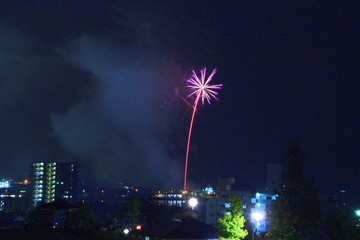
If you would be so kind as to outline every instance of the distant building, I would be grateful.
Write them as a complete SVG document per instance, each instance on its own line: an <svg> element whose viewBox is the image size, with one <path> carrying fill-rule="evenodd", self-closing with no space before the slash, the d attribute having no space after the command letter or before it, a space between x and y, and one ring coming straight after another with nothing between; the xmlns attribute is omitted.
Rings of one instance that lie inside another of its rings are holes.
<svg viewBox="0 0 360 240"><path fill-rule="evenodd" d="M258 213L265 217L261 220L262 221L257 222L253 219L250 221L254 223L252 224L257 227L257 232L264 232L266 231L268 226L268 221L265 219L268 219L268 216L266 216L267 211L268 212L273 200L276 200L277 196L278 195L273 195L262 193L257 193L256 192L255 197L251 198L251 203L253 204L253 208L251 208L251 214L256 213Z"/></svg>
<svg viewBox="0 0 360 240"><path fill-rule="evenodd" d="M281 190L280 186L281 184L281 173L282 165L280 164L267 164L267 190L270 194L275 193L279 193Z"/></svg>
<svg viewBox="0 0 360 240"><path fill-rule="evenodd" d="M273 195L262 193L258 193L254 194L249 191L218 191L217 193L219 197L210 198L206 200L206 218L205 222L212 226L216 226L219 218L223 216L224 212L227 212L230 207L230 203L228 201L228 197L233 194L239 195L243 205L243 216L245 217L246 221L251 222L253 227L256 228L256 232L263 232L267 230L268 225L266 213L267 213L271 205L273 200L276 200L277 195ZM260 213L265 218L257 223L253 218L252 220L252 213Z"/></svg>
<svg viewBox="0 0 360 240"><path fill-rule="evenodd" d="M78 165L75 163L67 163L45 162L40 162L36 163L33 163L31 169L31 178L32 200L32 205L35 206L40 202L48 203L60 198L68 201L73 202L77 201L78 191Z"/></svg>
<svg viewBox="0 0 360 240"><path fill-rule="evenodd" d="M248 191L217 191L217 193L219 197L210 198L206 200L206 221L205 219L206 224L208 224L212 226L216 226L219 218L223 216L223 213L228 211L228 208L230 208L230 203L228 203L228 197L233 194L235 195L239 195L243 205L244 214L243 214L246 219L249 215L251 210L251 198L252 194Z"/></svg>
<svg viewBox="0 0 360 240"><path fill-rule="evenodd" d="M65 162L63 163L57 163L56 174L55 195L55 199L63 199L69 201L67 202L76 203L79 199L79 169L78 164L69 162Z"/></svg>
<svg viewBox="0 0 360 240"><path fill-rule="evenodd" d="M232 191L231 186L235 184L235 179L234 177L230 177L228 178L219 178L218 181L217 189L215 190L220 191Z"/></svg>
<svg viewBox="0 0 360 240"><path fill-rule="evenodd" d="M11 178L0 179L0 211L13 212L26 212L29 207L28 197L29 197L29 183L27 179L23 181L18 181Z"/></svg>
<svg viewBox="0 0 360 240"><path fill-rule="evenodd" d="M79 211L79 206L72 204L60 199L56 200L46 204L44 203L40 204L36 209L38 211L34 211L34 215L32 220L32 224L40 226L53 227L53 228L58 227L69 227L69 220L71 213L75 211ZM74 220L79 222L79 219Z"/></svg>
<svg viewBox="0 0 360 240"><path fill-rule="evenodd" d="M216 191L241 191L254 189L250 183L247 178L246 174L240 174L240 176L234 177L222 178L218 178L218 183L216 187Z"/></svg>

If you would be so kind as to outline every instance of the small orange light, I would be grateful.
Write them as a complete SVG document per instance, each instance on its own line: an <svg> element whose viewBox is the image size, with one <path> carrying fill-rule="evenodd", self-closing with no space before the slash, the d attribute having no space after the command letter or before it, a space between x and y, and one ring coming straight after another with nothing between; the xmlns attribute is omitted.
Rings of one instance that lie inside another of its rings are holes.
<svg viewBox="0 0 360 240"><path fill-rule="evenodd" d="M141 230L141 225L137 225L136 228L136 230Z"/></svg>

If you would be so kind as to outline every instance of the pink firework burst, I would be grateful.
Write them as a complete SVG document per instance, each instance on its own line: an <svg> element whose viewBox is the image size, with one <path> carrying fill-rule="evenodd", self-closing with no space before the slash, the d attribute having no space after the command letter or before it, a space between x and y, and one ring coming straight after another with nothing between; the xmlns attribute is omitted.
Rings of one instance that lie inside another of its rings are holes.
<svg viewBox="0 0 360 240"><path fill-rule="evenodd" d="M202 104L204 104L205 98L210 105L210 101L212 97L213 98L217 100L219 99L215 96L218 94L215 90L217 89L221 89L222 85L222 84L211 85L209 84L216 72L216 69L213 70L209 77L205 80L206 72L206 68L204 68L199 72L201 73L200 80L194 70L191 72L193 73L192 77L188 80L187 80L189 84L190 85L186 86L190 88L192 92L190 93L188 97L190 97L195 94L197 95L201 94L200 95L202 99Z"/></svg>
<svg viewBox="0 0 360 240"><path fill-rule="evenodd" d="M215 100L219 100L216 96L218 93L214 90L221 89L222 84L211 85L209 84L216 72L215 68L206 80L206 68L203 68L200 72L200 80L194 70L192 72L192 78L186 81L190 84L186 86L191 89L191 93L187 96L190 97L196 94L196 98L194 103L193 112L190 125L188 138L187 145L185 165L184 184L184 192L186 192L187 170L189 152L190 142L193 124L194 119L197 108L198 103L200 98L202 99L202 103L204 106L205 98L210 105L210 99L214 98Z"/></svg>

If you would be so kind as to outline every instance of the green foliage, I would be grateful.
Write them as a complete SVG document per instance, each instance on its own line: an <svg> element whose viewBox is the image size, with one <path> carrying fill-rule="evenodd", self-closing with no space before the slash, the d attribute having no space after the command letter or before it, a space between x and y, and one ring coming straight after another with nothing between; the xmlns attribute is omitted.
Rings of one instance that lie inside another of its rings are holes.
<svg viewBox="0 0 360 240"><path fill-rule="evenodd" d="M351 209L347 208L338 208L331 211L325 216L323 225L323 229L326 234L330 240L339 240L337 239L347 240L360 239L360 234L359 229L356 225L356 219L354 219L354 213Z"/></svg>
<svg viewBox="0 0 360 240"><path fill-rule="evenodd" d="M230 214L229 216L225 211L223 217L219 219L218 226L218 234L220 239L223 240L231 240L244 239L248 234L248 230L244 229L245 219L243 215L242 200L241 202L240 196L236 195L230 195L228 199L229 204L230 202L230 206L229 210Z"/></svg>

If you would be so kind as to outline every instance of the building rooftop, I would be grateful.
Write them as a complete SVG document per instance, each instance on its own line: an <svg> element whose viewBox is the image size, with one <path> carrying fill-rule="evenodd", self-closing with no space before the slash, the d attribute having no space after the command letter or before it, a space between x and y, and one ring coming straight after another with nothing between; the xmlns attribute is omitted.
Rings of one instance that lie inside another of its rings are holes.
<svg viewBox="0 0 360 240"><path fill-rule="evenodd" d="M217 239L217 229L211 226L199 221L192 217L187 217L180 220L173 220L163 223L152 225L144 228L140 231L134 231L133 233L137 235L167 239Z"/></svg>

